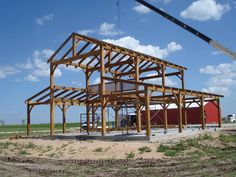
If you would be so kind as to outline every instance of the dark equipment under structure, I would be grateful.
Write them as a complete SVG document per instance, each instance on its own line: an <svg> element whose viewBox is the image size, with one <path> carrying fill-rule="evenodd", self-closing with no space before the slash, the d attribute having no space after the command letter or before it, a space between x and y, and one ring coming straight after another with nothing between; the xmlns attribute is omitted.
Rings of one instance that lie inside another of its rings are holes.
<svg viewBox="0 0 236 177"><path fill-rule="evenodd" d="M50 65L50 85L30 98L26 100L27 108L27 133L29 136L31 132L30 123L30 117L33 107L40 105L50 105L50 134L54 135L54 117L55 107L57 106L61 109L63 117L63 133L66 133L66 111L71 105L86 106L87 122L87 131L90 132L90 115L94 121L94 116L97 108L101 108L101 119L102 123L101 130L101 135L105 136L107 132L106 119L107 121L106 110L107 106L112 107L115 113L115 127L118 128L118 113L121 108L125 106L134 108L136 111L136 128L138 133L144 128L146 129L146 136L150 137L151 133L150 116L150 105L159 105L163 108L164 128L168 128L167 111L169 104L176 104L178 111L178 124L179 132L182 132L182 129L187 123L186 109L193 103L197 103L201 109L201 125L203 130L205 128L204 107L204 102L213 101L218 105L218 111L219 117L218 124L221 128L221 118L220 99L222 95L215 94L185 89L184 72L187 68L161 59L138 52L112 44L89 37L75 33L72 33L47 61ZM54 84L54 72L59 65L71 66L83 70L85 74L85 88L79 88L59 86ZM181 88L170 87L166 86L166 78L174 76L179 78ZM100 77L100 83L95 85L90 85L90 77L97 71ZM141 124L141 110L145 110L146 123L145 128ZM153 84L147 83L147 80L161 78L161 84ZM156 74L146 75L151 72Z"/></svg>

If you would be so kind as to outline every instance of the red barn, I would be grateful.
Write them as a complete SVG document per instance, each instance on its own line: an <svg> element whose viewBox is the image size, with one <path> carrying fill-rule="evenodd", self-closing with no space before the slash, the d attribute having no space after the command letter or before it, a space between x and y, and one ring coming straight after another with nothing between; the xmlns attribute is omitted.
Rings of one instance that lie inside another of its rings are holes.
<svg viewBox="0 0 236 177"><path fill-rule="evenodd" d="M206 102L204 106L204 110L206 119L206 123L209 124L218 123L219 118L218 111L218 106L216 102ZM187 124L201 124L201 109L200 107L195 105L196 106L192 106L186 109ZM164 123L163 113L163 109L150 109L151 126L152 125L163 125ZM167 116L168 124L171 125L178 125L179 121L178 110L177 108L170 108L172 109L167 109ZM144 109L141 113L142 125L145 125L146 123L145 115L145 111Z"/></svg>

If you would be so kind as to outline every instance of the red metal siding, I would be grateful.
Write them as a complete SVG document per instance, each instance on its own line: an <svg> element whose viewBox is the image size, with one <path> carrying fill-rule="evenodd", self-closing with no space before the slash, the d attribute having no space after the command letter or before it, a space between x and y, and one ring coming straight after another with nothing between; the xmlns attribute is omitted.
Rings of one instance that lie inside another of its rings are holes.
<svg viewBox="0 0 236 177"><path fill-rule="evenodd" d="M201 114L200 116L201 112L200 107L192 107L194 108L189 108L186 110L187 118L187 124L201 124Z"/></svg>
<svg viewBox="0 0 236 177"><path fill-rule="evenodd" d="M206 118L206 123L218 123L219 116L218 113L218 106L216 102L208 102L205 106L206 115L207 119Z"/></svg>
<svg viewBox="0 0 236 177"><path fill-rule="evenodd" d="M218 121L218 109L217 104L212 102L208 102L204 107L204 108L206 115L206 123L217 123ZM192 107L194 108L189 108L186 110L187 118L187 123L190 124L201 124L200 107ZM151 110L150 113L151 121L151 125L163 125L164 123L163 114L163 110ZM168 124L173 124L177 125L179 122L178 109L168 109L167 112ZM145 111L141 111L141 117L143 126L144 125L146 124L145 113Z"/></svg>

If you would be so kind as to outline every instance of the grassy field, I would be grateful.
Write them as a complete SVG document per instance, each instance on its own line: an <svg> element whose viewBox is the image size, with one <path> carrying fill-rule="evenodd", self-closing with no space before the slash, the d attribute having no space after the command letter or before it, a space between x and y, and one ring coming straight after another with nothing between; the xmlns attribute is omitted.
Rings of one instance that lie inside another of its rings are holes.
<svg viewBox="0 0 236 177"><path fill-rule="evenodd" d="M0 137L2 138L15 135L26 135L26 125L1 125L0 128ZM50 125L48 124L32 124L31 127L32 134L47 134L47 131L48 133L50 129ZM79 127L79 123L67 123L66 125L66 129L74 128L78 128ZM56 125L55 123L55 131L60 132L62 132L62 124L57 123Z"/></svg>
<svg viewBox="0 0 236 177"><path fill-rule="evenodd" d="M26 131L27 131L26 125L0 125L0 138L4 138L9 136L18 135L26 135ZM35 135L48 134L50 129L50 124L43 123L45 124L31 124L31 127L32 135L37 134ZM76 123L78 122L74 123L66 123L66 129L68 130L71 128L80 128L80 123ZM55 126L55 130L57 133L61 133L62 131L62 124L60 123L56 123ZM109 122L109 127L112 127L114 124L114 122ZM101 123L97 124L100 125ZM108 127L108 122L107 125Z"/></svg>

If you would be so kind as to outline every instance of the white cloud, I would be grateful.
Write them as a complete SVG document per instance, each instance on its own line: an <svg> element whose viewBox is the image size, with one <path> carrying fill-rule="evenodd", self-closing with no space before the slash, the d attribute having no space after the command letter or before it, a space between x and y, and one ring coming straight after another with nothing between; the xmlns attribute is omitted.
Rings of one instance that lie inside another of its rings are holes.
<svg viewBox="0 0 236 177"><path fill-rule="evenodd" d="M171 0L164 0L164 3L167 4L171 2Z"/></svg>
<svg viewBox="0 0 236 177"><path fill-rule="evenodd" d="M133 37L127 36L117 40L107 39L103 41L110 43L124 47L140 52L150 55L154 56L155 57L164 58L168 56L171 53L178 51L182 49L182 47L181 45L176 43L177 42L170 42L167 46L166 48L162 49L158 46L148 45L142 45L139 40L138 40Z"/></svg>
<svg viewBox="0 0 236 177"><path fill-rule="evenodd" d="M213 51L212 50L211 55L221 55L223 53L219 51Z"/></svg>
<svg viewBox="0 0 236 177"><path fill-rule="evenodd" d="M97 77L92 83L92 84L96 85L94 84L99 84L100 82L100 77Z"/></svg>
<svg viewBox="0 0 236 177"><path fill-rule="evenodd" d="M208 92L216 93L226 95L224 96L229 96L231 93L231 89L234 87L236 87L236 62L232 62L234 63L223 63L216 66L214 66L210 65L200 69L200 73L207 74L211 76L207 83L208 87L202 89L203 91Z"/></svg>
<svg viewBox="0 0 236 177"><path fill-rule="evenodd" d="M41 26L42 26L47 22L53 20L54 16L53 14L47 14L47 15L37 18L36 19L36 23Z"/></svg>
<svg viewBox="0 0 236 177"><path fill-rule="evenodd" d="M36 50L34 51L32 59L28 59L27 63L19 64L17 64L17 67L23 70L28 70L28 74L29 73L24 79L29 81L36 82L40 81L40 78L43 77L49 77L50 75L50 67L47 61L51 56L54 52L53 50L49 49L44 49L42 50ZM60 70L64 70L76 72L81 70L80 68L76 68L72 66L65 67L67 66L64 65L59 65L55 71L54 74L55 77L61 77L62 75L62 71Z"/></svg>
<svg viewBox="0 0 236 177"><path fill-rule="evenodd" d="M33 82L37 82L41 80L37 79L39 78L33 75L29 74L29 75L25 77L25 81L26 80Z"/></svg>
<svg viewBox="0 0 236 177"><path fill-rule="evenodd" d="M119 31L118 32L115 28L115 24L111 24L104 22L104 23L100 25L99 32L100 35L107 36L113 36L121 34L123 34L123 32Z"/></svg>
<svg viewBox="0 0 236 177"><path fill-rule="evenodd" d="M136 5L135 7L131 8L136 12L140 14L146 14L150 12L150 9L144 6L145 5L138 4L140 5Z"/></svg>
<svg viewBox="0 0 236 177"><path fill-rule="evenodd" d="M216 2L216 0L198 0L194 2L193 2L188 8L183 11L182 11L180 15L184 18L196 20L200 21L204 21L212 19L215 20L220 20L221 17L230 10L230 5L228 4L221 4Z"/></svg>
<svg viewBox="0 0 236 177"><path fill-rule="evenodd" d="M32 69L33 65L30 60L29 58L27 62L28 63L22 64L17 64L16 66L21 69Z"/></svg>
<svg viewBox="0 0 236 177"><path fill-rule="evenodd" d="M16 82L21 82L21 79L17 78L13 81Z"/></svg>
<svg viewBox="0 0 236 177"><path fill-rule="evenodd" d="M42 51L38 50L34 51L33 55L32 64L28 58L28 62L25 64L18 64L17 66L22 69L26 69L30 72L24 79L32 82L36 82L40 81L40 77L49 77L50 72L50 68L48 62L47 64L47 60L54 52L54 51L50 49L43 49ZM54 76L56 77L60 77L62 74L60 69L58 67L55 71Z"/></svg>
<svg viewBox="0 0 236 177"><path fill-rule="evenodd" d="M92 83L93 85L100 84L100 77L97 77ZM105 80L105 83L108 83L110 81Z"/></svg>
<svg viewBox="0 0 236 177"><path fill-rule="evenodd" d="M176 43L177 42L170 42L167 46L166 50L170 53L173 52L180 50L182 50L182 46L181 45Z"/></svg>
<svg viewBox="0 0 236 177"><path fill-rule="evenodd" d="M233 3L234 8L236 8L236 1L231 2Z"/></svg>
<svg viewBox="0 0 236 177"><path fill-rule="evenodd" d="M79 30L78 33L82 35L88 35L92 33L96 33L96 30L94 29L86 29L84 30Z"/></svg>
<svg viewBox="0 0 236 177"><path fill-rule="evenodd" d="M63 69L68 71L77 72L81 70L82 69L78 67L76 68L73 66L68 65L70 66L62 65L60 65L59 68Z"/></svg>
<svg viewBox="0 0 236 177"><path fill-rule="evenodd" d="M149 79L145 81L148 83L162 85L162 79L160 78L152 78L154 79ZM166 86L171 86L169 87L173 86L177 86L177 83L170 78L167 77L165 78ZM158 74L155 73L151 73L151 74L146 75L148 76L153 76Z"/></svg>
<svg viewBox="0 0 236 177"><path fill-rule="evenodd" d="M14 75L20 72L20 71L13 67L9 66L0 66L0 79L2 79L6 78L11 75Z"/></svg>
<svg viewBox="0 0 236 177"><path fill-rule="evenodd" d="M115 29L115 24L105 22L101 24L98 29L91 29L79 30L78 33L83 35L87 35L95 33L97 33L104 36L113 36L123 34L124 32Z"/></svg>

